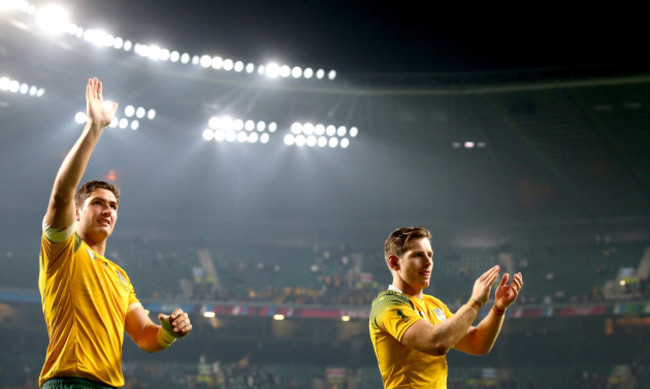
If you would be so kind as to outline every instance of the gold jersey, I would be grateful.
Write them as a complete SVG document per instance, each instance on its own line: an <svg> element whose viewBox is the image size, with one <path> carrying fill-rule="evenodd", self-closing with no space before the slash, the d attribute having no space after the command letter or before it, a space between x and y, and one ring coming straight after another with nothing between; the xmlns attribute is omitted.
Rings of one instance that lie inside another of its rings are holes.
<svg viewBox="0 0 650 389"><path fill-rule="evenodd" d="M44 364L39 379L39 385L53 377L78 377L102 382L113 387L124 386L124 380L121 364L126 315L130 305L139 302L135 294L134 289L125 271L117 265L93 250L74 232L62 242L52 242L44 232L41 239L39 283L43 311L49 338L49 343Z"/></svg>
<svg viewBox="0 0 650 389"><path fill-rule="evenodd" d="M407 388L412 389L446 389L448 372L446 356L432 356L404 346L400 342L407 329L418 320L423 319L428 321L433 325L442 322L453 315L446 305L433 296L423 295L423 300L390 289L380 292L372 304L369 322L369 328L370 336L377 359L385 389Z"/></svg>

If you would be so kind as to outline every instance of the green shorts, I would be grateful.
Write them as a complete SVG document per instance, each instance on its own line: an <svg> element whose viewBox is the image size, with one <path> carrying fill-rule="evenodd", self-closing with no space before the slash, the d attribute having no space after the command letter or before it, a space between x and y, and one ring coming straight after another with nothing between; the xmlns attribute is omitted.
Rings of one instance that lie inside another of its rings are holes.
<svg viewBox="0 0 650 389"><path fill-rule="evenodd" d="M100 382L89 380L77 377L57 377L48 380L42 384L41 389L114 389L114 387L105 384Z"/></svg>

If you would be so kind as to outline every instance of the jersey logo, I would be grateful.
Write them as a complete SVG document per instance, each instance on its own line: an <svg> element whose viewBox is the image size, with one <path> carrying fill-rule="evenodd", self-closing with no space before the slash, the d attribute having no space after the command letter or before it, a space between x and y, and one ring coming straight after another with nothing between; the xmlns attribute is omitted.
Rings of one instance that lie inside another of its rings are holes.
<svg viewBox="0 0 650 389"><path fill-rule="evenodd" d="M96 261L100 260L96 257L94 252L89 248L87 248L87 251L89 255L92 260L98 260Z"/></svg>
<svg viewBox="0 0 650 389"><path fill-rule="evenodd" d="M401 310L397 310L397 315L401 317L403 321L408 322L409 320L409 319L406 315L405 316Z"/></svg>
<svg viewBox="0 0 650 389"><path fill-rule="evenodd" d="M119 279L125 284L126 284L126 280L122 274L117 270L115 270L116 273Z"/></svg>
<svg viewBox="0 0 650 389"><path fill-rule="evenodd" d="M434 314L438 320L443 321L446 319L446 318L445 314L443 310L439 308L437 308L433 310Z"/></svg>

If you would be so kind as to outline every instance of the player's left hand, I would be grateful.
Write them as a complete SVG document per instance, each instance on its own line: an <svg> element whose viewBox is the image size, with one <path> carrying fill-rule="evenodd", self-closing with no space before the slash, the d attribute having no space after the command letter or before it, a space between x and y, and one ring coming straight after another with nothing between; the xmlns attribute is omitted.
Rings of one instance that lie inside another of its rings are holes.
<svg viewBox="0 0 650 389"><path fill-rule="evenodd" d="M498 309L502 310L508 308L516 299L520 291L523 286L523 279L521 273L516 273L513 278L512 282L510 284L506 284L509 277L509 273L505 273L502 278L495 292L495 299L494 306Z"/></svg>
<svg viewBox="0 0 650 389"><path fill-rule="evenodd" d="M159 313L158 318L162 324L165 320L168 323L174 337L181 338L187 335L192 329L192 326L188 314L182 310L183 309L178 308L169 316Z"/></svg>

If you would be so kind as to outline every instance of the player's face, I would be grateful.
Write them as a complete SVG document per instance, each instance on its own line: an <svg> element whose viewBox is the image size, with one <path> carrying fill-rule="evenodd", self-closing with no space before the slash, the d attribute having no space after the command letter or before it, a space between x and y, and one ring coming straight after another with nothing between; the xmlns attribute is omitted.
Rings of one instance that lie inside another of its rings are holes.
<svg viewBox="0 0 650 389"><path fill-rule="evenodd" d="M433 267L433 251L429 239L423 238L412 241L408 244L407 249L402 256L398 257L398 262L399 266L398 273L402 281L409 287L410 291L404 290L407 294L419 294L425 288L429 286L431 274Z"/></svg>
<svg viewBox="0 0 650 389"><path fill-rule="evenodd" d="M77 212L77 219L79 223L79 229L82 233L84 239L88 238L96 242L99 240L108 238L111 234L113 230L118 217L117 211L118 209L118 203L116 197L110 190L98 188L94 190L91 194L85 201L82 207Z"/></svg>

